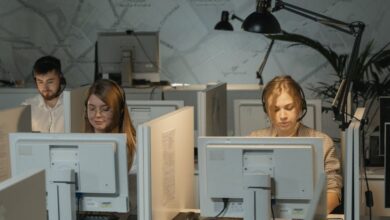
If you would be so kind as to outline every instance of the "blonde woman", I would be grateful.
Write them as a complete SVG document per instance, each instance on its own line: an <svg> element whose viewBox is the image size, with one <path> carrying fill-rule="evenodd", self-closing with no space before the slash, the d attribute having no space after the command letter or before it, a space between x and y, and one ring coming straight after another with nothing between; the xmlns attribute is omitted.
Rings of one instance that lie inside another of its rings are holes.
<svg viewBox="0 0 390 220"><path fill-rule="evenodd" d="M321 132L315 130L304 125L300 122L306 112L306 103L303 91L299 84L289 76L277 76L270 81L264 88L262 98L264 110L268 116L271 122L271 127L253 132L249 135L254 136L262 136L285 137L291 136L312 137L319 137L323 138L324 168L327 178L327 209L329 213L340 204L341 197L342 179L340 172L340 162L337 156L334 144L331 138L327 135Z"/></svg>

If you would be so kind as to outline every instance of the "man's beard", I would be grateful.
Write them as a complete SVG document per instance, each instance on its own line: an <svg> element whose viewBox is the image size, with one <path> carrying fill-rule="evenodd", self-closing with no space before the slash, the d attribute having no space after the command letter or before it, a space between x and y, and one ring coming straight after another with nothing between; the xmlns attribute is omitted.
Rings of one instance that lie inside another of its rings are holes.
<svg viewBox="0 0 390 220"><path fill-rule="evenodd" d="M54 93L50 93L52 92L47 93L43 94L45 93L40 92L41 95L45 101L50 101L58 97L59 95L58 96L60 89L60 88Z"/></svg>

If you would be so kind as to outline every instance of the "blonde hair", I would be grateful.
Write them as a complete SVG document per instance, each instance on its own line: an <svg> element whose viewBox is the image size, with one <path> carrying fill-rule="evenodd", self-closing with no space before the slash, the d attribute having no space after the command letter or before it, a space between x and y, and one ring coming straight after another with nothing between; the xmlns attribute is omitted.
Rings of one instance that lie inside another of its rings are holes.
<svg viewBox="0 0 390 220"><path fill-rule="evenodd" d="M94 82L89 89L87 93L87 97L85 101L85 112L84 110L85 118L84 116L85 122L85 132L94 133L94 128L89 121L87 109L88 105L88 101L91 95L95 95L111 108L113 112L113 121L111 125L107 128L106 133L125 133L127 137L128 166L129 170L131 166L134 158L136 147L136 132L133 125L131 121L130 115L127 108L125 94L123 90L118 84L111 80L105 79L101 79Z"/></svg>
<svg viewBox="0 0 390 220"><path fill-rule="evenodd" d="M267 83L263 90L262 99L264 110L268 116L273 117L272 112L274 111L268 111L274 107L277 98L281 95L282 92L285 92L291 96L294 101L294 103L299 111L300 114L304 114L305 109L306 107L306 103L303 91L302 89L296 81L292 79L292 77L288 75L278 76L274 77L271 81Z"/></svg>

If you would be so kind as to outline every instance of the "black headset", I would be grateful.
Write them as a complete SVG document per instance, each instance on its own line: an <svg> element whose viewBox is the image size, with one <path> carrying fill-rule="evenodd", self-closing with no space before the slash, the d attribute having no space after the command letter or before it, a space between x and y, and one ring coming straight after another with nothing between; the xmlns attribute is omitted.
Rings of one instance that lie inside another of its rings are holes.
<svg viewBox="0 0 390 220"><path fill-rule="evenodd" d="M105 79L108 81L117 89L120 94L121 98L121 117L123 117L124 113L124 109L127 105L126 104L126 100L125 93L122 87L121 87L114 81L109 79Z"/></svg>
<svg viewBox="0 0 390 220"><path fill-rule="evenodd" d="M35 72L44 73L46 73L52 70L57 70L55 71L59 74L60 80L60 89L57 91L56 96L57 97L65 90L66 86L66 80L62 72L61 67L61 63L59 59L53 56L47 55L49 56L44 56L38 59L35 63L33 67L32 76L34 80L35 84L36 82Z"/></svg>
<svg viewBox="0 0 390 220"><path fill-rule="evenodd" d="M298 121L301 121L303 119L307 112L307 105L304 93L302 89L299 85L299 84L294 81L294 84L297 89L298 89L300 97L301 103L301 115L298 119ZM266 104L265 97L266 91L264 90L262 94L262 98L263 108L264 112L268 115Z"/></svg>
<svg viewBox="0 0 390 220"><path fill-rule="evenodd" d="M124 91L115 81L108 79L98 79L91 85L90 90L92 86L99 81L105 81L111 84L112 88L115 88L120 95L120 115L119 122L122 127L123 122L124 112L127 105L126 104L126 99ZM85 116L87 119L87 109L88 99L86 99L85 102Z"/></svg>

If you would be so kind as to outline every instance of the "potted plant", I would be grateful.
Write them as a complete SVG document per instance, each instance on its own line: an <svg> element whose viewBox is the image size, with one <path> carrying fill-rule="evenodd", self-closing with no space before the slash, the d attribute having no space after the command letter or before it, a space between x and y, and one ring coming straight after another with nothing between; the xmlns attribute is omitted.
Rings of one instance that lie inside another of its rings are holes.
<svg viewBox="0 0 390 220"><path fill-rule="evenodd" d="M373 41L370 41L362 51L357 59L357 66L353 77L352 99L355 106L367 106L367 102L374 102L373 98L390 94L390 42L376 52L373 52ZM329 47L325 46L318 42L302 35L283 32L283 34L277 35L269 35L268 37L272 39L291 42L294 43L290 46L300 45L304 45L312 48L321 54L330 64L334 70L334 74L338 80L330 84L319 82L318 85L312 86L309 89L319 96L327 101L334 98L341 80L342 80L347 68L346 62L349 56L348 54L338 54Z"/></svg>
<svg viewBox="0 0 390 220"><path fill-rule="evenodd" d="M351 78L353 83L352 90L352 106L353 110L359 107L366 107L366 114L369 118L369 124L365 126L366 132L366 137L370 136L372 132L378 129L379 123L379 112L378 97L383 96L390 95L390 42L378 50L373 52L373 39L362 49L357 59L357 63L356 70ZM334 71L334 75L336 80L332 83L319 82L314 85L311 85L308 89L312 91L319 97L323 99L328 105L323 107L323 111L327 111L331 110L331 104L337 92L339 86L346 72L347 66L348 54L338 54L329 47L325 46L318 42L302 35L283 32L282 34L266 36L271 39L292 42L291 46L302 45L310 47L320 53L330 64Z"/></svg>

